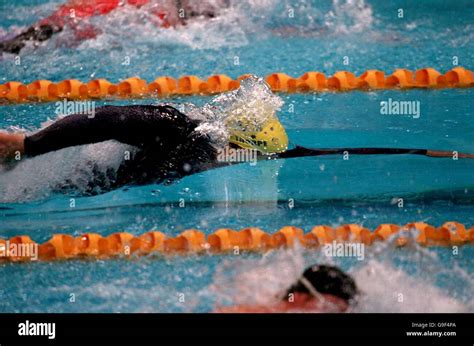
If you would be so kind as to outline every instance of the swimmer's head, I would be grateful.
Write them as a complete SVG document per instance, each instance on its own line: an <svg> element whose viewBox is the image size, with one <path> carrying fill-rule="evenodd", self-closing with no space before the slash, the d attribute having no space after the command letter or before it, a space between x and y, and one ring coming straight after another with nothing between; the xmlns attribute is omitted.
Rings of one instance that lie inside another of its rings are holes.
<svg viewBox="0 0 474 346"><path fill-rule="evenodd" d="M245 149L254 149L264 154L271 154L280 153L286 151L288 147L288 138L284 127L276 117L272 117L259 126L247 124L241 122L236 126L234 128L230 127L230 137L229 142Z"/></svg>
<svg viewBox="0 0 474 346"><path fill-rule="evenodd" d="M354 299L358 293L357 287L354 280L348 275L343 272L337 267L324 265L315 265L305 270L301 278L288 291L286 297L292 293L301 293L312 294L313 289L314 290L322 294L328 294L339 298L348 302Z"/></svg>
<svg viewBox="0 0 474 346"><path fill-rule="evenodd" d="M271 154L284 152L288 147L288 137L276 114L283 104L282 98L274 94L266 82L261 78L250 75L240 81L240 88L217 95L213 100L200 109L198 113L204 121L199 127L199 131L209 133L214 140L220 146L228 144L246 149L256 150L264 154Z"/></svg>

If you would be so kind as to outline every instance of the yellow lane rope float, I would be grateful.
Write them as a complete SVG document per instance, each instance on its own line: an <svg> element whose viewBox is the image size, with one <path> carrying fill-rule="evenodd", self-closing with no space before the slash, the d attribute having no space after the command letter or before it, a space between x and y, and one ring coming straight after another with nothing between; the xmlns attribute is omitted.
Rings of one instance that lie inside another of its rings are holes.
<svg viewBox="0 0 474 346"><path fill-rule="evenodd" d="M88 233L75 237L65 234L54 234L51 239L41 244L37 244L28 236L16 236L9 239L0 239L0 260L11 262L29 262L35 260L45 261L83 258L100 259L119 257L128 258L141 255L158 254L166 255L177 254L195 254L199 253L218 254L238 251L265 252L273 249L293 247L297 242L306 248L317 248L334 242L341 243L360 243L368 246L378 242L390 240L399 248L414 242L422 246L456 246L474 244L474 227L467 229L465 225L457 222L447 222L438 228L422 222L415 222L402 226L391 224L382 224L372 231L356 224L342 225L336 228L323 225L316 226L306 234L301 228L286 226L271 235L258 228L251 227L237 231L225 228L219 229L206 237L204 233L194 229L187 230L175 237L168 237L160 231L151 231L137 236L124 232L114 233L105 237L95 233ZM36 258L22 254L20 250L32 245L38 248Z"/></svg>
<svg viewBox="0 0 474 346"><path fill-rule="evenodd" d="M132 77L115 84L105 79L96 79L85 83L75 79L70 79L54 83L48 80L38 80L26 85L16 81L11 81L0 85L0 103L49 102L65 99L72 100L84 100L117 98L164 97L183 95L203 95L220 93L236 89L240 86L240 81L249 75L243 75L234 80L226 75L221 74L212 76L204 80L194 75L183 76L176 80L167 76L160 77L149 83L138 77ZM386 77L383 71L375 70L368 70L358 77L347 71L338 71L332 76L327 78L322 72L308 72L299 77L295 78L283 73L272 73L265 78L274 92L286 92L291 93L337 91L392 89L433 88L468 88L474 86L474 76L473 72L462 67L457 67L443 74L432 68L425 68L418 70L414 73L406 69L397 69L390 75Z"/></svg>

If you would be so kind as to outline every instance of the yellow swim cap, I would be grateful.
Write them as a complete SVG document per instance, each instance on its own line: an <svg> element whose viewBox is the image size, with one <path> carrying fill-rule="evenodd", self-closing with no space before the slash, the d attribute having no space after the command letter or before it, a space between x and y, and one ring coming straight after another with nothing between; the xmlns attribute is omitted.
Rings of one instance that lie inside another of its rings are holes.
<svg viewBox="0 0 474 346"><path fill-rule="evenodd" d="M260 128L248 129L231 130L230 142L246 149L255 149L265 154L281 153L287 150L288 146L288 138L284 128L277 118L272 118L265 122Z"/></svg>

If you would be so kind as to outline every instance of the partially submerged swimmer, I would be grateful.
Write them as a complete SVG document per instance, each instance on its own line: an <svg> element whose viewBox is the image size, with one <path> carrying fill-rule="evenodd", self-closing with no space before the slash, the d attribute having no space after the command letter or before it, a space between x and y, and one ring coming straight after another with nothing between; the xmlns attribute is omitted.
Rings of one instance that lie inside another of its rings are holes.
<svg viewBox="0 0 474 346"><path fill-rule="evenodd" d="M128 185L142 185L156 183L168 183L188 175L241 162L237 160L227 160L221 156L230 151L225 148L254 151L259 155L242 155L251 159L253 165L255 156L259 159L283 159L308 156L361 154L365 155L384 154L412 154L439 158L446 157L452 158L453 152L421 149L386 148L356 148L312 149L298 146L288 150L288 138L284 128L273 113L264 117L265 121L257 125L247 126L237 121L238 124L229 124L229 134L226 147L217 146L210 134L199 130L204 121L191 118L170 105L134 105L130 106L107 106L96 109L94 118L84 114L71 114L31 135L0 132L0 161L15 163L25 158L37 156L65 148L113 140L133 147L124 151L122 160L118 169L100 169L95 162L90 162L92 175L87 181L87 186L81 186L80 193L86 195L96 195ZM72 183L65 182L54 189L62 191L79 189ZM455 153L460 158L474 158L473 154Z"/></svg>
<svg viewBox="0 0 474 346"><path fill-rule="evenodd" d="M49 126L31 135L8 133L0 133L0 159L15 161L24 157L33 157L65 148L114 140L134 147L134 150L124 152L124 157L118 170L98 171L95 177L91 178L85 194L101 193L127 185L140 185L154 183L167 182L211 168L232 164L232 162L220 159L221 152L208 134L199 131L198 126L203 122L191 118L169 105L133 105L131 106L107 106L96 109L94 118L84 114L72 114L58 120ZM245 130L241 127L232 131L228 139L228 147L259 151L260 155L270 155L283 152L288 148L288 138L283 127L275 116L271 116L257 128L248 126Z"/></svg>
<svg viewBox="0 0 474 346"><path fill-rule="evenodd" d="M127 5L133 9L141 9L148 14L147 19L159 28L166 28L186 25L188 20L192 18L201 18L208 19L217 16L218 9L228 7L230 3L226 0L219 0L211 3L199 0L127 0L123 1L115 0L69 0L48 17L41 20L14 37L0 43L0 52L18 54L25 46L28 41L34 44L48 40L55 34L60 32L67 27L73 30L76 42L94 38L100 33L100 28L92 25L86 21L90 18L98 16L106 16L122 6Z"/></svg>
<svg viewBox="0 0 474 346"><path fill-rule="evenodd" d="M355 281L348 275L336 267L324 265L315 265L306 269L302 275L286 292L281 299L273 304L261 306L249 305L242 305L217 309L216 312L225 313L273 313L296 312L321 312L325 313L346 312L355 304L359 293Z"/></svg>
<svg viewBox="0 0 474 346"><path fill-rule="evenodd" d="M242 81L239 89L216 96L211 102L200 108L189 105L181 111L169 105L149 105L107 106L95 109L93 113L73 114L60 119L35 133L27 135L16 133L0 133L0 162L7 161L6 169L25 158L33 157L66 148L98 143L112 140L126 145L118 167L107 162L105 170L100 163L92 159L87 162L86 171L87 177L77 182L68 179L55 184L54 191L96 195L128 185L140 185L171 182L182 177L211 169L240 163L242 156L252 164L258 160L295 158L299 157L342 154L345 158L350 154L360 155L389 154L411 154L453 159L453 152L422 149L384 148L346 148L314 149L297 146L289 149L287 133L275 114L284 103L279 97L273 94L265 82L253 76ZM455 152L457 158L474 158L474 155ZM235 150L244 151L244 155L235 155ZM115 159L115 155L103 155ZM224 157L229 153L230 159Z"/></svg>

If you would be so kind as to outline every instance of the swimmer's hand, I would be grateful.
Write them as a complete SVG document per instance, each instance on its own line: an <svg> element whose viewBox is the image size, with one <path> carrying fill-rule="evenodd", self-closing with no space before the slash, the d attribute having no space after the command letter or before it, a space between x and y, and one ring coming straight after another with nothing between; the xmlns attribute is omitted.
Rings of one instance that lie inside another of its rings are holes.
<svg viewBox="0 0 474 346"><path fill-rule="evenodd" d="M18 134L3 132L0 131L0 163L9 161L17 157L21 157L24 152L24 141L25 135L21 134Z"/></svg>

